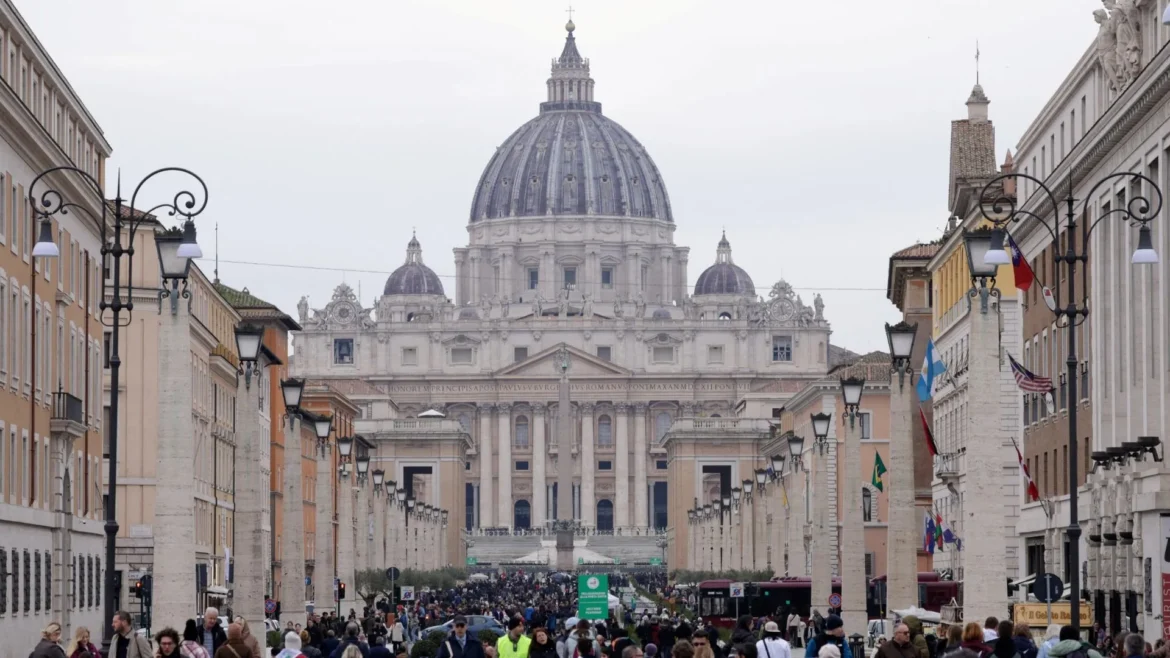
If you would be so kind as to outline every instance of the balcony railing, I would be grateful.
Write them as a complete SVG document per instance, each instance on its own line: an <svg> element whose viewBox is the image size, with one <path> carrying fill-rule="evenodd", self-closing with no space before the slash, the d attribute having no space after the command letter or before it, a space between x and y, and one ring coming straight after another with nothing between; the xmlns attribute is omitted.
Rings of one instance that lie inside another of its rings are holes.
<svg viewBox="0 0 1170 658"><path fill-rule="evenodd" d="M53 402L51 419L58 420L65 420L74 422L84 424L84 405L81 399L66 392L60 390L53 393Z"/></svg>

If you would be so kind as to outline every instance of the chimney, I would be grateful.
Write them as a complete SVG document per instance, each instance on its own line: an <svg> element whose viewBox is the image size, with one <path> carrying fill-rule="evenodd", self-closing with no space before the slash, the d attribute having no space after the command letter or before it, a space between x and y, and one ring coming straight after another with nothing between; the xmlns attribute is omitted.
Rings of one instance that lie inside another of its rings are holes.
<svg viewBox="0 0 1170 658"><path fill-rule="evenodd" d="M1003 180L1003 188L1005 196L1012 197L1016 196L1017 184L1017 180L1013 178L1008 178ZM1001 168L1001 174L1010 174L1015 172L1014 159L1009 148Z"/></svg>

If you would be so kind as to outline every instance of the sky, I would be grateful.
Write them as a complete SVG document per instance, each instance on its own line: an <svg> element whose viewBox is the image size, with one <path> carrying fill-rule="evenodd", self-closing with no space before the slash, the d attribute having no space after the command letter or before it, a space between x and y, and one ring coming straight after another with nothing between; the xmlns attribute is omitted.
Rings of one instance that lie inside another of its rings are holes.
<svg viewBox="0 0 1170 658"><path fill-rule="evenodd" d="M219 279L274 303L293 316L302 294L321 309L342 280L361 291L363 305L372 306L390 271L402 264L411 231L417 229L427 263L442 277L448 296L454 297L453 248L464 246L472 193L495 147L539 111L551 60L563 47L568 3L545 0L185 0L15 0L18 8L114 146L106 178L135 182L157 167L182 166L201 174L211 191L207 211L197 219L205 272L213 272L217 250ZM917 3L664 0L578 0L573 5L578 48L591 62L596 101L647 148L665 179L677 227L675 242L690 247L689 284L715 259L716 242L725 227L736 263L749 271L761 295L784 277L807 302L822 293L835 344L860 352L886 348L883 323L900 317L885 295L889 254L908 245L937 238L945 225L950 121L967 117L965 103L975 81L978 42L980 80L990 100L1000 162L1093 40L1098 0L929 0ZM163 184L142 194L157 204L178 190Z"/></svg>

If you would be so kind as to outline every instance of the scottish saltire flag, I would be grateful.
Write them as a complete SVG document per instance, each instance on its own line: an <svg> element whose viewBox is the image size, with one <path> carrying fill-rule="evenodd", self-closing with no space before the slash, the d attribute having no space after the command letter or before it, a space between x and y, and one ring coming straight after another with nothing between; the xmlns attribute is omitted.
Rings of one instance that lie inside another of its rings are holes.
<svg viewBox="0 0 1170 658"><path fill-rule="evenodd" d="M935 378L946 371L946 367L932 339L928 339L922 369L917 386L917 391L921 402L931 399Z"/></svg>

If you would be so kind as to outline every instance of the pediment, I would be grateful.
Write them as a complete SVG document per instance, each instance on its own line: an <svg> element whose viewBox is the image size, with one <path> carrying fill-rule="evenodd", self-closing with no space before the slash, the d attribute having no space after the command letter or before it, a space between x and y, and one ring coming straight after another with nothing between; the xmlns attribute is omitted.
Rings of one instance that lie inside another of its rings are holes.
<svg viewBox="0 0 1170 658"><path fill-rule="evenodd" d="M559 377L559 370L555 361L555 357L562 344L557 344L533 355L521 362L512 364L495 372L495 376L522 376ZM615 376L626 377L632 375L631 371L570 346L566 346L570 354L571 362L569 377Z"/></svg>

